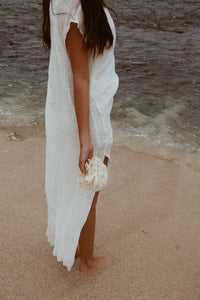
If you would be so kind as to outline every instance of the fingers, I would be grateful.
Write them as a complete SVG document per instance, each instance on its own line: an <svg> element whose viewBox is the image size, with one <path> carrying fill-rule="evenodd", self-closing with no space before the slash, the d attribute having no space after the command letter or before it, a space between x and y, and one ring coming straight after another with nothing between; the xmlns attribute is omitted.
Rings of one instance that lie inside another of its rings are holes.
<svg viewBox="0 0 200 300"><path fill-rule="evenodd" d="M79 161L79 167L81 171L85 176L86 174L86 170L85 165L86 161L85 160L83 161Z"/></svg>
<svg viewBox="0 0 200 300"><path fill-rule="evenodd" d="M81 149L79 159L79 167L81 171L85 176L86 174L86 169L85 165L88 160L88 159L92 159L93 155L93 147L92 145L86 149Z"/></svg>
<svg viewBox="0 0 200 300"><path fill-rule="evenodd" d="M84 151L80 153L79 162L79 167L81 171L85 176L86 174L86 169L85 165L88 158L88 152L84 152Z"/></svg>

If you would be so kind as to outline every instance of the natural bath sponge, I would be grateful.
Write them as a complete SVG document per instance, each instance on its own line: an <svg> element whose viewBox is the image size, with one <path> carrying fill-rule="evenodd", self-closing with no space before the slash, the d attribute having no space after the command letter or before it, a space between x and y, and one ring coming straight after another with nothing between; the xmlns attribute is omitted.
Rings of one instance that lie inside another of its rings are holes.
<svg viewBox="0 0 200 300"><path fill-rule="evenodd" d="M78 176L78 181L81 187L85 188L86 189L90 189L96 191L98 191L104 187L107 183L108 175L108 171L106 166L98 157L94 156L93 155L92 159L88 159L88 163L87 161L85 165L86 169L86 175L83 175L81 171L79 175Z"/></svg>

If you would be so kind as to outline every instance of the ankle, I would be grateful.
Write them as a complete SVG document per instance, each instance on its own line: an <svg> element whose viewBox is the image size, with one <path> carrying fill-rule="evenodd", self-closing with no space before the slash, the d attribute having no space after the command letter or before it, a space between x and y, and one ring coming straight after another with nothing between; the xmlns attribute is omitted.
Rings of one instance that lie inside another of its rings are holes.
<svg viewBox="0 0 200 300"><path fill-rule="evenodd" d="M89 268L93 265L94 259L94 257L86 258L82 258L81 256L80 260L81 264L83 264Z"/></svg>

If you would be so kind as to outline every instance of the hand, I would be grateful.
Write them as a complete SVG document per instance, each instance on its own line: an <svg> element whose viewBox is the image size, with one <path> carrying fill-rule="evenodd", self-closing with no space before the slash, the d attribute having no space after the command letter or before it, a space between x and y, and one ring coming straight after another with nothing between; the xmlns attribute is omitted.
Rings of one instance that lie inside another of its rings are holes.
<svg viewBox="0 0 200 300"><path fill-rule="evenodd" d="M91 142L87 142L86 144L82 145L81 146L80 150L79 163L79 167L81 171L84 175L86 175L86 171L85 164L88 159L92 159L93 155L93 146Z"/></svg>

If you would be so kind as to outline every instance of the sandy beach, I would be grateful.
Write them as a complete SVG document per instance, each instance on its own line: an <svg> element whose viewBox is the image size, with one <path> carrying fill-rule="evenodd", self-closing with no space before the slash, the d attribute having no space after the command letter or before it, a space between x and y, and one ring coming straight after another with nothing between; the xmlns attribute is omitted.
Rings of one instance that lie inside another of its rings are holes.
<svg viewBox="0 0 200 300"><path fill-rule="evenodd" d="M79 273L79 258L75 263L70 273L52 254L52 248L48 243L45 234L47 219L47 209L44 189L45 163L45 135L41 134L21 139L8 139L6 130L2 130L0 134L0 163L1 167L0 180L1 204L1 272L2 278L0 290L0 299L5 300L52 300L58 299L81 300L88 299L103 300L121 299L146 300L200 300L200 294L200 189L200 172L186 165L177 166L168 161L154 157L150 155L133 151L125 147L113 145L112 154L112 163L109 176L109 184L100 192L97 208L97 221L95 247L95 255L104 255L110 257L112 262L110 267L100 271Z"/></svg>

